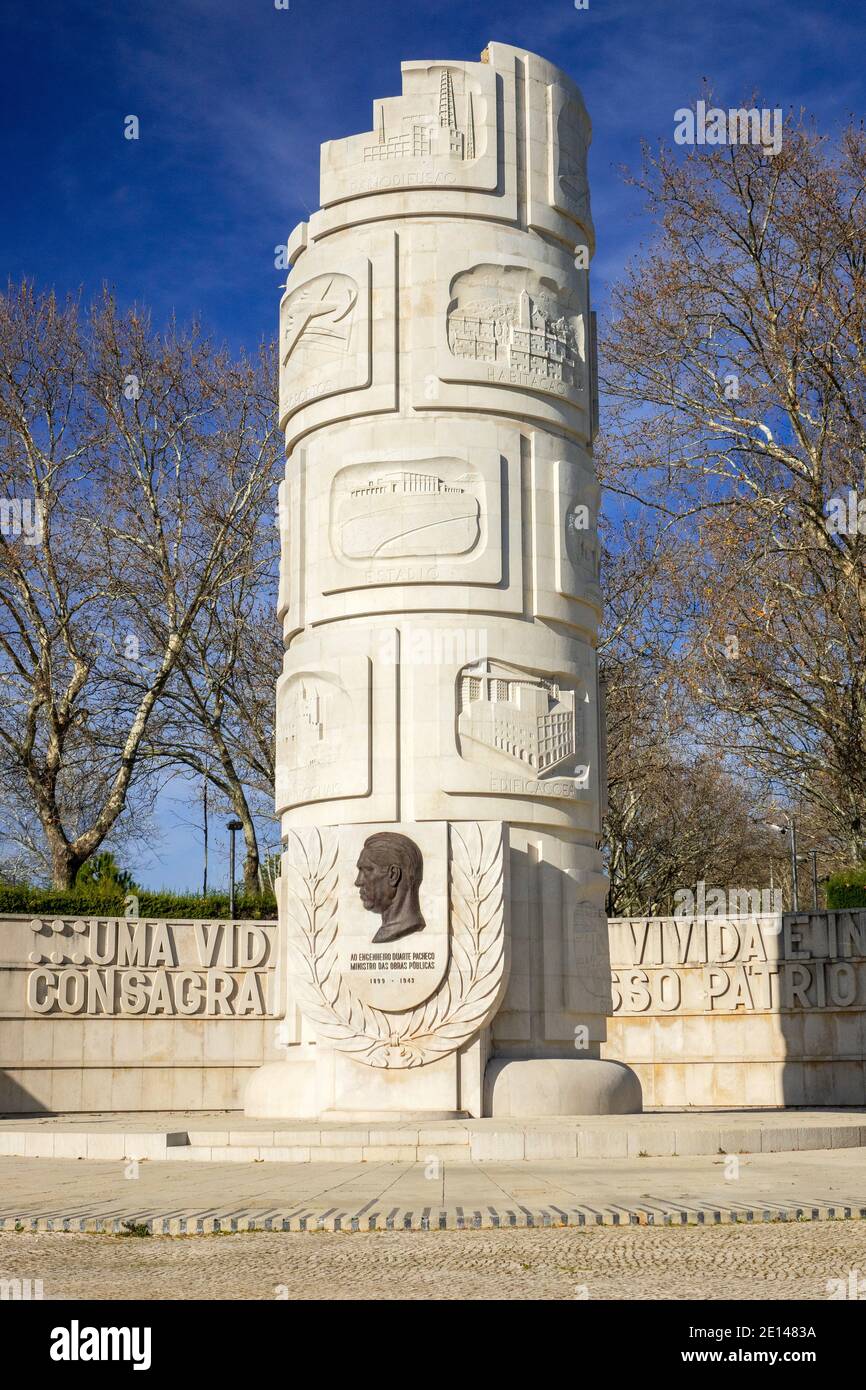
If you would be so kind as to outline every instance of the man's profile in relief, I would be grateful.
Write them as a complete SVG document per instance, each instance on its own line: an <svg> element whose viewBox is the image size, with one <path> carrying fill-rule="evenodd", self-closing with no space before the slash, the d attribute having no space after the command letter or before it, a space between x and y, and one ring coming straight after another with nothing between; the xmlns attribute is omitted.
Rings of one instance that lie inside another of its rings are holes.
<svg viewBox="0 0 866 1390"><path fill-rule="evenodd" d="M426 924L420 909L418 892L423 875L423 858L419 849L408 837L396 832L379 832L367 837L357 863L357 876L355 881L364 909L381 914L381 924L373 939L373 943L385 943L424 929Z"/></svg>

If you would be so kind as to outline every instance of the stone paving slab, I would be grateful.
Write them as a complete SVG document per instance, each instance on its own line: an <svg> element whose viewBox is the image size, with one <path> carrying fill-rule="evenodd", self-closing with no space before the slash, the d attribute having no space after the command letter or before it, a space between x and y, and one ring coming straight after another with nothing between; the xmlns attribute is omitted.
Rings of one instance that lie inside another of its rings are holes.
<svg viewBox="0 0 866 1390"><path fill-rule="evenodd" d="M436 1164L398 1163L261 1164L102 1162L0 1158L0 1231L103 1231L121 1233L131 1225L168 1235L250 1230L307 1231L431 1230L622 1225L705 1225L866 1219L866 1154L861 1150L761 1154L729 1159L702 1156L670 1159Z"/></svg>
<svg viewBox="0 0 866 1390"><path fill-rule="evenodd" d="M652 1112L639 1115L533 1120L480 1119L352 1124L320 1120L254 1121L236 1113L33 1116L0 1119L0 1156L38 1158L83 1158L92 1161L146 1159L188 1163L266 1163L488 1162L611 1159L831 1150L866 1147L866 1111L772 1111Z"/></svg>

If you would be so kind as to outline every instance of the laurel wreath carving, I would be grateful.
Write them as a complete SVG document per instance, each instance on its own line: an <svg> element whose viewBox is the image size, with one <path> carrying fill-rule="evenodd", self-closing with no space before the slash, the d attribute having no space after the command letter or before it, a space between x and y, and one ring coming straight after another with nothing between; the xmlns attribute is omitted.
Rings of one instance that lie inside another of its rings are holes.
<svg viewBox="0 0 866 1390"><path fill-rule="evenodd" d="M503 884L504 860L501 828L498 824L464 823L450 826L451 914L451 949L448 972L437 991L426 1001L402 1012L387 1012L365 1003L353 991L340 970L337 940L338 914L338 834L334 831L292 832L300 853L296 863L284 854L282 873L288 877L286 945L292 967L292 983L299 1005L322 1038L373 1067L408 1068L424 1065L459 1048L481 1028L499 1001L506 977Z"/></svg>

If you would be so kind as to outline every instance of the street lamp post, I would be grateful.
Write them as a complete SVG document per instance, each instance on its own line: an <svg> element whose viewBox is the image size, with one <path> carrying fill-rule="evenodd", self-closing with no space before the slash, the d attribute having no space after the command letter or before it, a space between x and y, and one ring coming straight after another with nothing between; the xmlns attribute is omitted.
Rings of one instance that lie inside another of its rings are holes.
<svg viewBox="0 0 866 1390"><path fill-rule="evenodd" d="M798 853L797 846L797 833L796 818L784 811L780 813L785 816L787 823L786 827L773 822L767 822L769 828L783 835L789 832L790 836L790 849L792 880L792 911L799 912L799 900L797 870ZM759 822L760 817L751 817L754 821Z"/></svg>
<svg viewBox="0 0 866 1390"><path fill-rule="evenodd" d="M819 888L820 880L818 872L818 856L822 854L831 859L838 852L837 848L831 845L826 845L810 849L808 853L811 863L812 895L814 911L819 909Z"/></svg>
<svg viewBox="0 0 866 1390"><path fill-rule="evenodd" d="M818 911L818 881L817 860L819 851L813 848L809 853L811 861L812 901L813 910Z"/></svg>
<svg viewBox="0 0 866 1390"><path fill-rule="evenodd" d="M208 783L206 777L203 781L202 795L203 801L203 882L202 896L207 898L208 886L208 839L209 835L208 824Z"/></svg>
<svg viewBox="0 0 866 1390"><path fill-rule="evenodd" d="M243 828L241 821L234 819L227 822L227 827L230 832L230 893L229 916L233 923L235 916L235 833Z"/></svg>

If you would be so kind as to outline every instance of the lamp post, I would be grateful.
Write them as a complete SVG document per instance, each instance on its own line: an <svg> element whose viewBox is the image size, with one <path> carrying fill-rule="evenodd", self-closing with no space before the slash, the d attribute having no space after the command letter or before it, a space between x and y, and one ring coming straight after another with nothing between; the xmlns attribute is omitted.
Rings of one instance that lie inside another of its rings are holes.
<svg viewBox="0 0 866 1390"><path fill-rule="evenodd" d="M227 827L230 832L230 892L229 915L231 922L235 917L235 833L243 828L241 820L233 819L227 822Z"/></svg>
<svg viewBox="0 0 866 1390"><path fill-rule="evenodd" d="M773 822L767 822L769 828L783 835L790 832L790 850L792 881L792 911L799 912L799 900L797 870L798 855L796 818L783 811L779 814L784 815L788 825L783 825ZM753 816L751 819L757 823L761 821L761 817Z"/></svg>
<svg viewBox="0 0 866 1390"><path fill-rule="evenodd" d="M838 852L833 846L826 846L809 849L808 853L811 861L811 870L813 909L817 911L819 906L819 885L820 881L818 871L818 855L823 854L827 857L831 857Z"/></svg>
<svg viewBox="0 0 866 1390"><path fill-rule="evenodd" d="M792 911L799 912L799 900L797 870L798 853L797 848L797 837L796 818L783 811L788 823L786 827L775 823L769 823L770 828L782 834L790 833L791 870L792 874Z"/></svg>
<svg viewBox="0 0 866 1390"><path fill-rule="evenodd" d="M203 880L202 895L206 898L208 889L208 839L209 835L208 820L208 782L206 776L203 781L202 795L203 803Z"/></svg>

